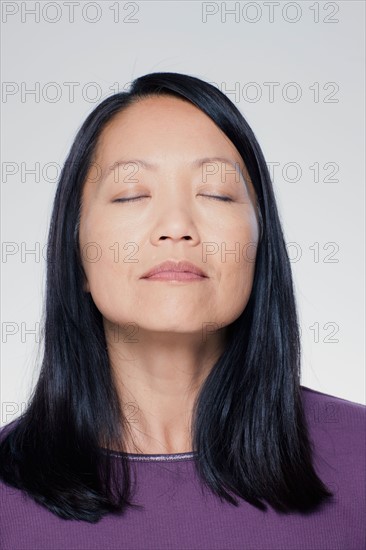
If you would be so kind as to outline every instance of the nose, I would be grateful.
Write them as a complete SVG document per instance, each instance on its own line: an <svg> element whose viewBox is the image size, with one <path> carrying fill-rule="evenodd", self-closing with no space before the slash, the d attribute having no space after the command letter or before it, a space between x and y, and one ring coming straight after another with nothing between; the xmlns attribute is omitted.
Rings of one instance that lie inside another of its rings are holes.
<svg viewBox="0 0 366 550"><path fill-rule="evenodd" d="M200 241L197 224L194 218L194 211L193 206L190 202L188 197L189 193L183 189L180 190L176 187L171 186L170 192L164 193L164 198L157 207L155 212L153 228L151 234L151 241L156 244L158 241L163 240L179 241L184 240L191 241L192 246Z"/></svg>

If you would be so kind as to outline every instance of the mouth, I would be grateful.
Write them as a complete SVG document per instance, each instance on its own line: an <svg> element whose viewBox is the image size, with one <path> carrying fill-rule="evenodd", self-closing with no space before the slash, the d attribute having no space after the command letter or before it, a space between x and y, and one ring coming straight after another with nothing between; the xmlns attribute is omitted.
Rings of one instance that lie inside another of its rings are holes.
<svg viewBox="0 0 366 550"><path fill-rule="evenodd" d="M194 273L190 272L168 271L163 271L165 272L156 273L150 276L144 278L145 280L156 281L191 281L204 280L208 278Z"/></svg>
<svg viewBox="0 0 366 550"><path fill-rule="evenodd" d="M144 279L155 280L201 280L209 278L199 267L187 261L168 260L154 267L140 277Z"/></svg>

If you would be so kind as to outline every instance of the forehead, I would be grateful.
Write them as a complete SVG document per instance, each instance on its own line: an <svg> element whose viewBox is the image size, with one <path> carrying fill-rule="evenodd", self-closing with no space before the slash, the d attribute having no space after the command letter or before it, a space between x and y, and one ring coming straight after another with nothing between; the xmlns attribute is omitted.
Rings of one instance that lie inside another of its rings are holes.
<svg viewBox="0 0 366 550"><path fill-rule="evenodd" d="M181 124L188 118L190 122L205 129L208 125L210 128L215 127L219 130L211 119L202 111L187 99L166 95L160 96L152 96L136 99L131 104L115 115L107 125L105 130L113 132L118 127L130 128L132 126L139 126L144 125L153 126L158 130L163 126L167 129L175 127L180 129L188 124Z"/></svg>
<svg viewBox="0 0 366 550"><path fill-rule="evenodd" d="M161 160L175 158L179 160L189 160L198 156L220 156L228 155L239 164L243 170L244 165L239 153L233 144L212 119L197 107L186 100L170 96L155 96L141 99L126 108L114 116L107 124L102 131L97 144L95 157L102 161L109 162L115 160L118 154L148 157Z"/></svg>

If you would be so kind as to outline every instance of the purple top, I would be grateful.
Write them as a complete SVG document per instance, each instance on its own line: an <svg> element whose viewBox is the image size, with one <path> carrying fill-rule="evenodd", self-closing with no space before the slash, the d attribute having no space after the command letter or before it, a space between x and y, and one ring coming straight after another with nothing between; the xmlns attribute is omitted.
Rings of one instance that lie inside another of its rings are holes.
<svg viewBox="0 0 366 550"><path fill-rule="evenodd" d="M144 511L128 509L124 517L105 516L96 524L61 519L18 490L0 482L0 549L35 549L39 550L66 549L160 550L189 549L224 550L229 549L270 550L366 550L366 544L366 488L366 406L323 393L301 386L305 413L308 421L310 437L314 444L314 466L318 475L336 496L335 501L307 517L299 513L281 515L268 506L267 512L262 512L238 497L239 507L223 502L207 489L202 493L195 470L193 453L149 455L114 453L116 460L130 460L136 467L137 489L132 498L132 502L144 505Z"/></svg>

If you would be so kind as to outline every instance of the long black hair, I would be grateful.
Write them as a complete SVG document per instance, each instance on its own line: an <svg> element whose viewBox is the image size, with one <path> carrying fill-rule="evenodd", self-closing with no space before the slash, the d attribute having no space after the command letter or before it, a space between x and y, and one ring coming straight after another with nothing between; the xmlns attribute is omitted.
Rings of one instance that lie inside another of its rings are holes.
<svg viewBox="0 0 366 550"><path fill-rule="evenodd" d="M239 151L255 188L261 233L257 249L253 286L249 300L243 312L229 327L226 347L200 388L194 406L192 422L192 441L196 467L201 481L221 499L238 506L236 495L261 510L268 510L263 500L278 511L285 513L296 511L309 513L333 495L316 474L312 461L312 448L302 404L300 380L300 335L290 265L269 172L261 149L252 130L236 106L216 87L196 77L170 72L146 74L134 80L129 90L107 97L88 116L79 129L63 167L55 195L48 239L46 292L43 313L44 353L38 380L25 411L5 427L0 446L0 478L6 483L23 491L59 517L95 523L108 513L122 514L127 507L143 508L131 500L130 472L127 460L115 460L106 450L111 449L116 441L122 444L126 421L112 377L101 315L90 295L83 290L84 273L81 264L78 236L79 232L81 191L93 160L101 131L114 116L135 102L146 97L167 94L191 102L213 120Z"/></svg>

